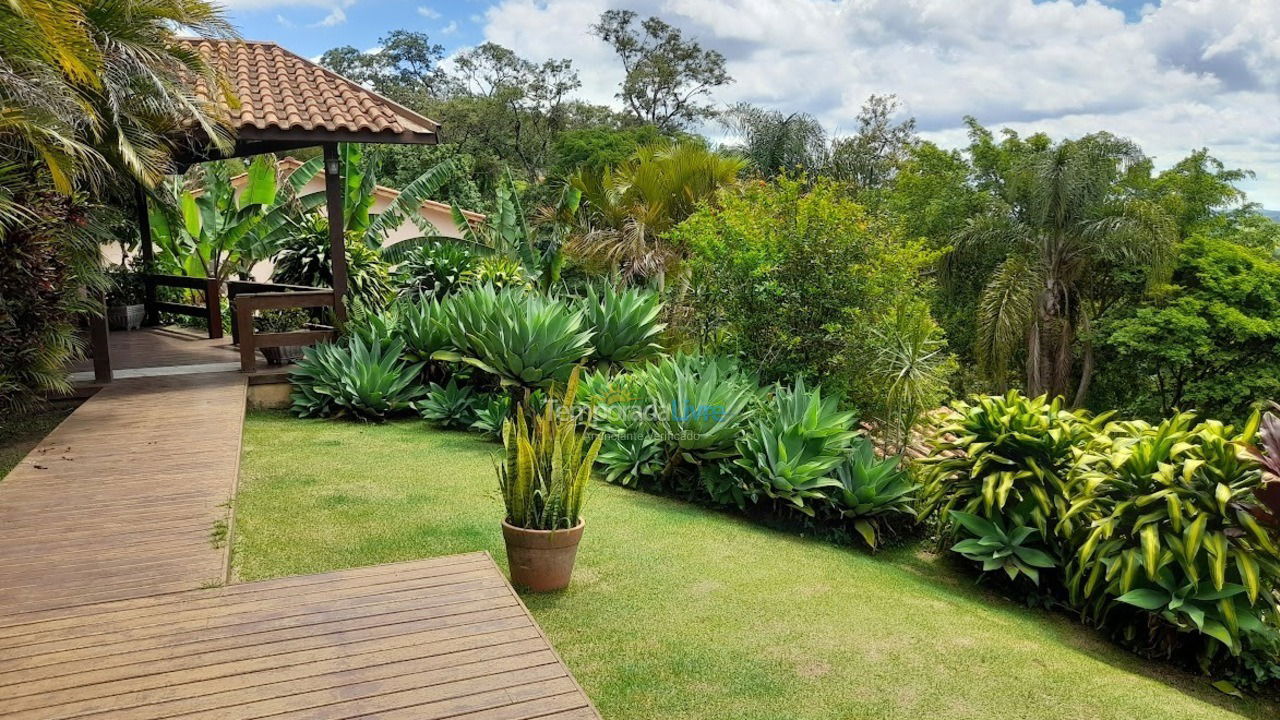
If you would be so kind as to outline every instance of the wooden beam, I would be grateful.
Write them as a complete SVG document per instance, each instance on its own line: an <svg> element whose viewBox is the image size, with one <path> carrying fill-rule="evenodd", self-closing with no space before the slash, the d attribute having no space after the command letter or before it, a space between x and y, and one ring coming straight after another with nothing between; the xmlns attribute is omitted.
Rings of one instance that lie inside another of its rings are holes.
<svg viewBox="0 0 1280 720"><path fill-rule="evenodd" d="M105 299L100 297L101 305L99 312L91 313L88 320L90 331L95 381L99 383L111 383L113 376L110 359L109 340L109 330L106 316Z"/></svg>
<svg viewBox="0 0 1280 720"><path fill-rule="evenodd" d="M347 267L345 249L343 184L337 142L323 145L325 172L326 205L329 224L329 232L335 319L339 327L345 324L347 319L347 312L345 304L345 295L347 287Z"/></svg>
<svg viewBox="0 0 1280 720"><path fill-rule="evenodd" d="M143 273L150 274L154 272L154 251L145 190L140 183L135 183L135 206L136 220L139 230L139 240L143 265ZM159 312L156 307L157 294L155 285L150 283L144 283L145 325L156 325L159 321Z"/></svg>

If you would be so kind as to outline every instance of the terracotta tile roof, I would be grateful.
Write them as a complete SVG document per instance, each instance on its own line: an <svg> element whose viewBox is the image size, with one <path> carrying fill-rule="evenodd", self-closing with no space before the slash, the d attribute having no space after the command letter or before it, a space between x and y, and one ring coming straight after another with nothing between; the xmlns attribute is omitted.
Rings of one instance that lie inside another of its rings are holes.
<svg viewBox="0 0 1280 720"><path fill-rule="evenodd" d="M181 39L183 43L197 50L226 76L242 106L233 109L221 103L242 135L287 131L375 134L404 142L434 142L439 124L341 76L269 42ZM196 81L196 92L204 99L214 95L203 81Z"/></svg>

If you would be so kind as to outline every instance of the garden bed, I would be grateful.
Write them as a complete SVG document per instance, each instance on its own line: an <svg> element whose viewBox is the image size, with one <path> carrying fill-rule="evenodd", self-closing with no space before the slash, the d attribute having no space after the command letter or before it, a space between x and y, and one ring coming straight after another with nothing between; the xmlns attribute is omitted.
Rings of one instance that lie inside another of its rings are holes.
<svg viewBox="0 0 1280 720"><path fill-rule="evenodd" d="M1170 718L1271 718L1279 711L1274 705L1222 696L1204 679L1140 660L1062 615L1020 608L975 586L972 576L911 546L872 555L762 528L735 517L601 483L594 486L585 512L589 527L569 591L525 598L530 608L605 717L727 719L945 717L950 718L1147 717L1155 706ZM281 413L251 413L246 424L241 490L237 505L236 569L243 580L479 550L505 562L497 517L501 513L491 461L499 447L467 434L430 431L420 422L395 422L381 426L296 420Z"/></svg>

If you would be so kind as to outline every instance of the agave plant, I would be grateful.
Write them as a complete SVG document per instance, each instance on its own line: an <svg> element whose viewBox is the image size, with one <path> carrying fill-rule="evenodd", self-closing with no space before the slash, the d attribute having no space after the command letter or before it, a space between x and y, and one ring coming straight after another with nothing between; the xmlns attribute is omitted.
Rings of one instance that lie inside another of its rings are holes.
<svg viewBox="0 0 1280 720"><path fill-rule="evenodd" d="M405 409L422 394L422 388L418 383L419 364L406 362L401 357L403 342L396 338L385 346L367 343L358 336L352 336L349 344L325 343L307 349L291 374L293 387L293 410L301 417L338 417L348 415L361 419L380 421L392 413Z"/></svg>
<svg viewBox="0 0 1280 720"><path fill-rule="evenodd" d="M497 438L501 436L503 424L510 414L511 402L509 395L495 394L480 398L474 408L475 419L468 427L490 438Z"/></svg>
<svg viewBox="0 0 1280 720"><path fill-rule="evenodd" d="M682 355L655 364L640 380L640 388L656 409L655 417L646 423L648 431L660 439L664 446L664 458L668 475L679 462L696 464L735 456L735 441L749 419L759 392L755 379L740 371L734 362L725 358Z"/></svg>
<svg viewBox="0 0 1280 720"><path fill-rule="evenodd" d="M423 419L436 423L445 428L455 427L460 428L469 428L475 419L475 401L472 391L469 387L459 387L453 380L443 387L432 382L424 398L412 405Z"/></svg>
<svg viewBox="0 0 1280 720"><path fill-rule="evenodd" d="M1280 550L1273 535L1255 518L1256 493L1262 486L1261 471L1245 449L1259 426L1256 414L1240 433L1214 420L1194 424L1194 416L1184 412L1155 426L1139 421L1112 424L1111 432L1098 436L1090 449L1088 477L1096 484L1096 492L1078 500L1072 510L1093 519L1071 562L1067 584L1073 598L1091 614L1101 617L1113 601L1120 602L1138 588L1169 592L1172 598L1208 601L1204 585L1219 594L1232 585L1243 587L1243 598L1234 593L1214 597L1224 620L1223 626L1195 623L1197 630L1222 641L1234 653L1239 652L1242 608L1251 616L1280 611L1276 588L1280 588Z"/></svg>
<svg viewBox="0 0 1280 720"><path fill-rule="evenodd" d="M640 487L658 476L662 468L662 448L657 438L642 432L613 435L604 435L605 440L597 460L603 471L605 480L609 482L631 487Z"/></svg>
<svg viewBox="0 0 1280 720"><path fill-rule="evenodd" d="M602 440L601 436L590 437L588 432L579 431L576 419L555 412L556 402L546 402L544 411L527 421L523 407L504 423L502 432L505 456L497 468L499 483L509 523L520 528L543 530L570 529L580 524L584 496ZM557 399L562 407L572 407L577 389L579 368L573 368L564 391Z"/></svg>
<svg viewBox="0 0 1280 720"><path fill-rule="evenodd" d="M792 387L777 386L773 399L749 432L736 444L741 457L736 462L752 475L765 495L790 504L806 515L815 515L815 507L810 500L822 502L827 499L824 489L839 485L830 473L842 460L856 434L852 427L854 418L853 413L839 410L835 397L822 397L820 388L807 389L802 378L797 378Z"/></svg>
<svg viewBox="0 0 1280 720"><path fill-rule="evenodd" d="M833 476L839 485L826 493L830 499L834 510L843 518L852 522L854 528L872 549L876 548L894 520L914 520L914 503L917 486L895 457L880 459L876 457L871 442L860 437L834 470Z"/></svg>
<svg viewBox="0 0 1280 720"><path fill-rule="evenodd" d="M948 516L955 509L991 520L1003 516L1014 527L1027 525L1035 528L1043 541L1056 550L1062 538L1069 537L1081 521L1068 512L1081 491L1076 474L1078 453L1100 432L1107 415L1095 417L1084 411L1066 411L1061 399L1027 398L1015 391L1003 396L979 397L971 404L958 402L928 456L919 460L923 489L922 518L937 510L944 540L955 535L955 526Z"/></svg>
<svg viewBox="0 0 1280 720"><path fill-rule="evenodd" d="M474 252L463 244L455 242L435 241L418 247L408 253L403 263L399 265L396 275L400 296L409 299L429 298L440 299L460 289L466 281L467 274L476 262Z"/></svg>
<svg viewBox="0 0 1280 720"><path fill-rule="evenodd" d="M1007 527L1003 518L996 516L988 520L973 514L952 510L949 517L974 536L956 543L951 549L970 560L981 563L984 571L1003 570L1012 581L1023 575L1039 585L1039 569L1054 568L1057 564L1054 558L1043 550L1032 545L1040 532L1035 528L1023 525Z"/></svg>
<svg viewBox="0 0 1280 720"><path fill-rule="evenodd" d="M452 318L447 298L443 303L432 298L423 297L415 301L402 300L395 305L399 319L398 333L405 343L405 357L411 361L424 363L424 375L441 381L448 374L442 364L431 359L434 353L453 349L448 326Z"/></svg>
<svg viewBox="0 0 1280 720"><path fill-rule="evenodd" d="M592 362L616 366L624 363L650 358L662 352L662 348L656 341L666 324L659 322L662 306L658 294L650 290L635 288L620 290L608 283L598 290L594 285L589 286L581 304L587 326L594 330L594 351L591 356Z"/></svg>
<svg viewBox="0 0 1280 720"><path fill-rule="evenodd" d="M458 350L433 353L435 359L465 362L498 377L502 385L528 389L547 386L556 381L565 379L572 368L591 353L591 332L584 327L581 312L571 310L566 304L556 299L509 289L500 292L487 285L456 294L449 305L453 315L449 330L452 343Z"/></svg>

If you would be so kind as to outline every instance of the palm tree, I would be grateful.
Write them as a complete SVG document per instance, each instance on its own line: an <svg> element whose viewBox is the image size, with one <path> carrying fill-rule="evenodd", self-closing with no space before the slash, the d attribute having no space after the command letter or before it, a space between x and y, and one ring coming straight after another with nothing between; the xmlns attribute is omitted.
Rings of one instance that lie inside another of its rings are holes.
<svg viewBox="0 0 1280 720"><path fill-rule="evenodd" d="M747 163L743 159L715 152L698 143L683 142L674 144L641 147L631 160L619 166L598 171L582 169L571 178L571 185L582 193L584 229L567 244L570 252L606 263L630 279L653 278L661 288L666 276L682 259L680 251L664 239L664 234L692 214L699 204L710 198L722 187L734 181Z"/></svg>
<svg viewBox="0 0 1280 720"><path fill-rule="evenodd" d="M1134 144L1104 133L1036 149L1017 157L999 190L1005 205L970 221L956 236L952 260L970 252L995 250L1006 257L991 276L979 303L977 355L984 369L1002 385L1010 359L1021 348L1025 353L1026 389L1029 394L1068 395L1074 382L1074 403L1084 402L1095 365L1089 334L1091 317L1085 295L1095 273L1111 263L1135 268L1153 283L1167 273L1176 235L1171 219L1154 202L1124 195L1118 182L1125 169L1143 158ZM1075 376L1077 349L1079 353L1078 380Z"/></svg>

